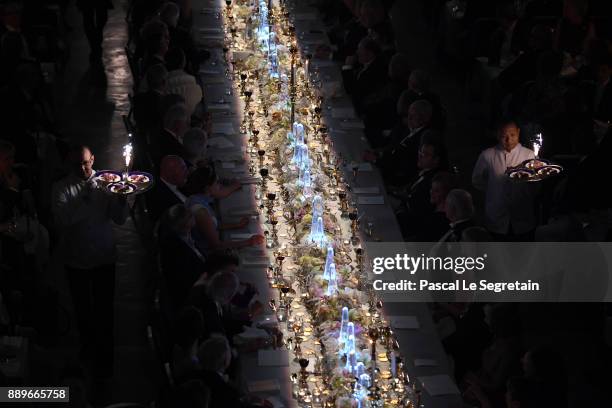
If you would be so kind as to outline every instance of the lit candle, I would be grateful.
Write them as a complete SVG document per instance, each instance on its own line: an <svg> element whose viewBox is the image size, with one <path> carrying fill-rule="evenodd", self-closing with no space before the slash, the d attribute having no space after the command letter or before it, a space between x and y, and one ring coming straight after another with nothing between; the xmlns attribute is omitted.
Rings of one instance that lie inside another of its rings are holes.
<svg viewBox="0 0 612 408"><path fill-rule="evenodd" d="M535 157L537 158L543 142L543 138L541 133L537 133L539 134L536 134L535 139L533 143L533 149Z"/></svg>
<svg viewBox="0 0 612 408"><path fill-rule="evenodd" d="M129 166L131 162L132 156L132 145L133 144L129 143L123 146L123 157L125 158L125 162L126 170L125 175L124 175L127 181L127 177L129 170Z"/></svg>

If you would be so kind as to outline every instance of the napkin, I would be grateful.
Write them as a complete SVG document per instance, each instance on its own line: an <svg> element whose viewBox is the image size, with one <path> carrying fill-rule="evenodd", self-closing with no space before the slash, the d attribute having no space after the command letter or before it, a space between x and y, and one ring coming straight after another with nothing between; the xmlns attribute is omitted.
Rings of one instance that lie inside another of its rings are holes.
<svg viewBox="0 0 612 408"><path fill-rule="evenodd" d="M344 129L364 129L365 127L362 121L356 120L352 121L345 121L340 123L340 127Z"/></svg>
<svg viewBox="0 0 612 408"><path fill-rule="evenodd" d="M360 164L358 170L358 171L363 172L369 172L373 170L371 163L365 162L361 163Z"/></svg>
<svg viewBox="0 0 612 408"><path fill-rule="evenodd" d="M266 397L266 400L272 404L273 408L285 408L285 404L277 397L275 396L271 396L273 397Z"/></svg>
<svg viewBox="0 0 612 408"><path fill-rule="evenodd" d="M218 73L216 75L214 74L208 74L204 73L200 76L204 78L202 80L204 84L204 86L208 86L221 84L225 84L226 82L226 78Z"/></svg>
<svg viewBox="0 0 612 408"><path fill-rule="evenodd" d="M257 209L249 207L235 207L233 208L232 208L227 211L229 215L238 216L244 216L257 215L259 214L257 210Z"/></svg>
<svg viewBox="0 0 612 408"><path fill-rule="evenodd" d="M203 14L207 14L219 12L222 11L218 8L212 7L205 7L201 9L200 8L200 13Z"/></svg>
<svg viewBox="0 0 612 408"><path fill-rule="evenodd" d="M243 326L244 331L233 337L243 340L265 339L269 338L269 334L265 330L253 327Z"/></svg>
<svg viewBox="0 0 612 408"><path fill-rule="evenodd" d="M294 18L297 20L316 20L317 18L317 13L313 11L314 12L300 12L294 13Z"/></svg>
<svg viewBox="0 0 612 408"><path fill-rule="evenodd" d="M358 204L363 205L380 205L384 204L384 197L379 195L377 196L359 196L358 199Z"/></svg>
<svg viewBox="0 0 612 408"><path fill-rule="evenodd" d="M280 391L280 386L277 379L269 379L265 380L261 380L248 382L247 386L250 393L257 393L276 392Z"/></svg>
<svg viewBox="0 0 612 408"><path fill-rule="evenodd" d="M260 180L259 178L253 177L247 177L240 179L240 181L243 184L255 184L259 182Z"/></svg>
<svg viewBox="0 0 612 408"><path fill-rule="evenodd" d="M223 34L223 32L221 28L215 27L202 27L197 30L201 33L208 33L219 34Z"/></svg>
<svg viewBox="0 0 612 408"><path fill-rule="evenodd" d="M213 122L212 126L211 133L215 134L216 133L228 135L232 135L235 134L235 131L233 123L229 122Z"/></svg>
<svg viewBox="0 0 612 408"><path fill-rule="evenodd" d="M415 358L414 363L415 367L433 367L438 365L438 364L437 360L428 358Z"/></svg>
<svg viewBox="0 0 612 408"><path fill-rule="evenodd" d="M241 260L241 265L245 267L250 266L267 266L271 263L270 262L269 258L265 257L248 257L250 258L245 258Z"/></svg>
<svg viewBox="0 0 612 408"><path fill-rule="evenodd" d="M258 350L258 366L289 366L289 356L287 351L281 350Z"/></svg>
<svg viewBox="0 0 612 408"><path fill-rule="evenodd" d="M278 327L278 321L276 315L267 315L255 322L258 327L263 328L274 328Z"/></svg>
<svg viewBox="0 0 612 408"><path fill-rule="evenodd" d="M212 32L210 33L200 33L200 39L205 40L222 40L224 39L224 35L222 32L216 33Z"/></svg>
<svg viewBox="0 0 612 408"><path fill-rule="evenodd" d="M351 118L349 119L355 118L355 113L353 107L348 107L350 108L333 108L332 111L332 118Z"/></svg>
<svg viewBox="0 0 612 408"><path fill-rule="evenodd" d="M252 233L234 233L230 234L230 239L233 240L243 240L248 239L254 234Z"/></svg>
<svg viewBox="0 0 612 408"><path fill-rule="evenodd" d="M422 384L423 388L428 392L430 396L451 395L460 394L459 390L456 385L453 381L448 375L444 374L445 375L436 375L430 376L418 377L418 379Z"/></svg>
<svg viewBox="0 0 612 408"><path fill-rule="evenodd" d="M227 103L212 103L208 104L208 109L210 110L227 111L231 109L231 104Z"/></svg>
<svg viewBox="0 0 612 408"><path fill-rule="evenodd" d="M208 145L213 148L222 148L220 149L232 147L235 145L231 141L224 137L219 136L221 137L216 137L208 139Z"/></svg>
<svg viewBox="0 0 612 408"><path fill-rule="evenodd" d="M404 329L418 329L420 326L416 316L390 316L389 319L393 328L397 330Z"/></svg>
<svg viewBox="0 0 612 408"><path fill-rule="evenodd" d="M220 72L220 70L216 68L210 68L202 67L204 68L200 68L199 73L202 75L219 75L223 72Z"/></svg>
<svg viewBox="0 0 612 408"><path fill-rule="evenodd" d="M356 194L377 194L381 191L380 190L378 186L373 186L369 187L354 187L352 191Z"/></svg>

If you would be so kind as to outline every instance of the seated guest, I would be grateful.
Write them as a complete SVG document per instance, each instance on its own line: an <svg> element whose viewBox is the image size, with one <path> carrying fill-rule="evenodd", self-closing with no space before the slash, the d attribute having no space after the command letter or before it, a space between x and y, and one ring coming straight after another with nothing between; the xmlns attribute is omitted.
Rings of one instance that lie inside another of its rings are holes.
<svg viewBox="0 0 612 408"><path fill-rule="evenodd" d="M207 133L203 130L199 128L191 128L183 135L183 146L184 146L186 155L185 160L188 167L192 170L206 163L206 157L208 137Z"/></svg>
<svg viewBox="0 0 612 408"><path fill-rule="evenodd" d="M518 11L514 3L508 2L498 6L497 12L499 24L497 28L492 34L489 40L488 61L489 65L496 66L504 65L511 60L523 50L524 42L522 25L519 20Z"/></svg>
<svg viewBox="0 0 612 408"><path fill-rule="evenodd" d="M232 350L226 337L219 335L215 335L204 341L200 346L198 352L198 359L200 362L201 371L197 374L207 385L211 391L210 403L209 408L248 408L258 406L269 406L270 404L264 400L254 396L245 395L242 391L230 382L226 373L231 364L232 356Z"/></svg>
<svg viewBox="0 0 612 408"><path fill-rule="evenodd" d="M462 239L462 234L465 229L475 226L473 218L475 212L472 197L470 193L464 190L459 189L455 189L450 191L446 197L445 204L445 209L446 217L450 222L450 229L441 237L439 242L460 242Z"/></svg>
<svg viewBox="0 0 612 408"><path fill-rule="evenodd" d="M531 408L551 406L567 406L567 401L563 402L557 405L558 399L555 394L556 390L552 391L543 389L539 384L519 376L515 376L510 378L506 383L504 396L505 402L504 406L508 408L522 407ZM475 399L481 408L492 408L496 406L502 406L495 401L492 402L483 390L477 385L470 385L465 394L467 397Z"/></svg>
<svg viewBox="0 0 612 408"><path fill-rule="evenodd" d="M591 110L593 119L601 123L596 124L601 127L604 124L609 125L612 120L612 85L610 80L612 73L612 55L609 51L595 64L596 68L596 79L594 88L591 94L592 98Z"/></svg>
<svg viewBox="0 0 612 408"><path fill-rule="evenodd" d="M408 88L408 81L411 72L411 68L408 55L401 53L396 53L390 60L388 71L388 79L387 84L368 101L364 105L364 122L366 129L365 131L371 147L376 148L381 147L384 143L383 131L390 128L398 121L397 108L397 103L402 92Z"/></svg>
<svg viewBox="0 0 612 408"><path fill-rule="evenodd" d="M209 277L217 273L222 272L227 272L236 273L240 262L239 258L236 254L231 251L216 251L207 256L206 269Z"/></svg>
<svg viewBox="0 0 612 408"><path fill-rule="evenodd" d="M147 193L147 203L150 215L152 221L157 221L166 210L176 204L181 204L185 202L186 198L180 190L185 184L187 180L188 170L182 158L172 155L164 157L161 162L160 169L160 182L155 184L154 188Z"/></svg>
<svg viewBox="0 0 612 408"><path fill-rule="evenodd" d="M448 162L446 149L439 141L432 137L424 137L418 153L417 163L418 173L412 181L398 194L403 204L397 214L399 222L405 237L413 236L418 231L429 227L421 224L423 220L432 214L434 210L430 195L433 177L441 170L446 169Z"/></svg>
<svg viewBox="0 0 612 408"><path fill-rule="evenodd" d="M498 78L498 82L501 87L504 94L510 93L521 85L529 81L535 81L537 73L537 64L539 59L543 52L552 50L553 34L552 29L542 24L538 24L533 27L528 39L527 48L524 53L520 54L511 64L502 71Z"/></svg>
<svg viewBox="0 0 612 408"><path fill-rule="evenodd" d="M247 226L249 221L247 217L242 218L238 224L220 225L212 207L212 203L217 192L220 188L215 171L211 166L201 167L190 174L184 189L189 198L186 202L186 206L191 209L195 217L196 224L193 233L196 244L204 253L212 250L234 248L239 248L247 246L256 246L262 244L264 240L262 235L254 235L249 239L233 241L222 241L219 234L219 230L243 228Z"/></svg>
<svg viewBox="0 0 612 408"><path fill-rule="evenodd" d="M423 136L429 129L433 111L431 103L425 100L421 100L408 104L410 97L409 92L405 91L398 102L398 111L402 118L401 123L392 131L390 144L377 151L364 153L364 160L373 162L379 167L386 182L392 185L403 185L413 178L417 172L416 163L418 157L417 153Z"/></svg>
<svg viewBox="0 0 612 408"><path fill-rule="evenodd" d="M189 293L190 289L198 279L205 271L205 257L197 248L191 235L191 231L194 225L194 218L189 209L183 204L176 204L169 208L162 218L160 224L159 238L161 266L172 304L175 311L181 306Z"/></svg>
<svg viewBox="0 0 612 408"><path fill-rule="evenodd" d="M148 38L144 39L145 51L141 68L143 72L146 72L151 65L161 64L165 65L165 56L168 50L169 44L169 35L166 27L166 30L159 33L151 34Z"/></svg>
<svg viewBox="0 0 612 408"><path fill-rule="evenodd" d="M519 165L526 160L535 158L533 151L524 147L520 143L520 130L515 122L506 120L498 126L498 145L485 150L480 154L472 174L472 182L475 188L485 192L485 226L498 239L503 240L532 241L536 224L534 204L535 192L532 186L527 183L512 183L505 173L507 169Z"/></svg>
<svg viewBox="0 0 612 408"><path fill-rule="evenodd" d="M419 100L426 100L431 103L433 109L431 123L432 128L442 131L445 127L445 118L439 96L431 91L431 76L425 71L416 69L411 72L408 82L408 86L411 102Z"/></svg>
<svg viewBox="0 0 612 408"><path fill-rule="evenodd" d="M347 92L352 98L354 106L358 114L362 113L364 104L380 87L384 86L387 74L387 67L384 60L381 57L381 49L379 44L371 38L365 37L359 43L356 54L357 58L349 57L343 67L343 74L344 86Z"/></svg>
<svg viewBox="0 0 612 408"><path fill-rule="evenodd" d="M168 73L164 65L157 64L150 67L146 73L146 81L147 91L138 93L134 98L134 117L137 125L140 132L146 133L151 137L153 132L161 128L161 118L163 117L161 113L161 101L166 91Z"/></svg>
<svg viewBox="0 0 612 408"><path fill-rule="evenodd" d="M450 222L446 215L446 200L448 193L457 185L455 175L444 171L440 171L434 175L431 182L430 201L433 207L433 212L426 215L421 223L421 228L416 231L415 242L437 242L448 230Z"/></svg>
<svg viewBox="0 0 612 408"><path fill-rule="evenodd" d="M359 21L368 31L368 35L376 40L379 44L383 53L383 57L386 62L395 51L395 43L393 27L384 4L377 0L365 0L361 2L360 8Z"/></svg>
<svg viewBox="0 0 612 408"><path fill-rule="evenodd" d="M521 327L516 308L511 304L496 304L491 308L490 321L490 327L492 335L492 343L482 352L481 365L478 370L466 373L464 380L469 384L477 386L489 396L490 400L502 403L505 382L508 377L517 372L519 368Z"/></svg>
<svg viewBox="0 0 612 408"><path fill-rule="evenodd" d="M168 70L167 87L168 94L177 94L184 97L188 115L191 116L194 112L197 104L202 101L202 89L197 83L194 77L185 72L185 55L180 48L171 48L166 55L166 62Z"/></svg>
<svg viewBox="0 0 612 408"><path fill-rule="evenodd" d="M205 51L201 53L197 50L195 43L190 32L178 25L181 12L178 6L173 2L167 2L160 8L160 19L167 25L169 33L169 47L179 49L183 52L186 60L185 64L189 73L197 73L200 64L204 59L208 57L209 53Z"/></svg>
<svg viewBox="0 0 612 408"><path fill-rule="evenodd" d="M172 371L175 379L179 384L183 378L185 378L195 371L198 367L199 363L197 355L199 341L204 332L204 321L200 310L192 306L190 306L181 310L174 323L174 346L172 352Z"/></svg>
<svg viewBox="0 0 612 408"><path fill-rule="evenodd" d="M569 54L573 57L580 55L584 55L589 41L596 37L595 28L593 24L588 17L588 0L565 0L563 6L563 16L559 21L555 32L556 34L554 44L555 49L560 52L564 52Z"/></svg>
<svg viewBox="0 0 612 408"><path fill-rule="evenodd" d="M185 149L182 143L182 138L189 125L189 117L185 105L181 104L177 104L169 108L163 117L162 128L159 133L152 138L151 145L152 157L155 165L159 166L161 159L166 155L176 155L183 158L187 155Z"/></svg>
<svg viewBox="0 0 612 408"><path fill-rule="evenodd" d="M231 340L235 334L242 333L244 325L250 325L250 320L248 315L233 314L230 303L239 290L240 284L239 280L236 274L227 272L215 273L211 278L207 280L205 274L199 278L191 289L186 303L194 306L201 311L205 324L205 332L203 336L205 339L214 333L226 335Z"/></svg>

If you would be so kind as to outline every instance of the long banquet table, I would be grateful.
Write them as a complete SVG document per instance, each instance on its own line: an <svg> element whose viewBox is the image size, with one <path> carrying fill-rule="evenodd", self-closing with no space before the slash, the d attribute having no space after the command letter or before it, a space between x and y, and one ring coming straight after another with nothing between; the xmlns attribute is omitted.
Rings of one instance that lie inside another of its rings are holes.
<svg viewBox="0 0 612 408"><path fill-rule="evenodd" d="M211 141L223 134L221 139L230 141L232 145L212 144L210 148L210 157L247 156L248 137L238 132L243 115L243 103L240 99L237 84L232 84L232 77L225 71L222 46L216 30L223 28L225 2L220 0L193 0L193 33L197 41L211 51L212 57L200 70L206 100L213 107L217 107L221 101L230 106L219 110L211 109L214 121L232 122L234 131L213 126ZM415 330L396 330L394 333L405 361L405 370L412 381L424 376L446 375L450 373L448 362L427 305L422 303L384 303L383 310L384 315L401 316L416 316L420 327ZM350 99L342 93L342 80L339 66L330 62L313 59L311 69L322 84L336 87L339 91L334 97L324 100L322 108L322 120L328 128L336 152L353 161L358 161L363 151L368 147L356 119L336 118L334 112L352 107ZM380 175L375 168L359 171L357 178L352 181L352 169L346 167L345 180L351 180L354 187L379 186L386 204L370 205L358 205L360 211L373 226L374 232L370 238L364 233L359 234L367 253L368 240L396 242L402 239L393 211L389 205ZM258 353L241 353L241 372L246 383L276 378L280 386L280 399L284 406L298 406L297 401L292 398L291 366L258 366ZM305 4L292 9L292 16L298 39L298 48L327 43L324 28L316 15L316 10ZM220 202L221 219L226 220L235 220L239 212L246 208L256 209L258 202L253 184L247 184L238 192ZM259 299L267 308L269 298L278 300L278 293L270 288L266 266L243 266L240 270L240 279L253 283L259 291ZM424 407L462 407L459 395L446 395L432 396L423 388L421 402ZM248 174L249 162L230 164L220 161L215 165L221 178L233 178ZM266 228L263 215L253 215L249 227L225 235L225 239L237 239L236 233L262 233ZM414 359L434 359L438 365L415 367ZM240 258L254 252L258 249L243 249ZM265 313L272 316L273 311L269 309ZM271 258L273 249L268 249Z"/></svg>

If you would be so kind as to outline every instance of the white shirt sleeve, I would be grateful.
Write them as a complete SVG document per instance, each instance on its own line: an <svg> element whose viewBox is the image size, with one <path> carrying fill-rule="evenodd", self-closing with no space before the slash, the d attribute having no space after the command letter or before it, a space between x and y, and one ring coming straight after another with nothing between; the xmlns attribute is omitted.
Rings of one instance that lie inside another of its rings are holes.
<svg viewBox="0 0 612 408"><path fill-rule="evenodd" d="M486 156L486 151L483 151L480 155L474 167L472 175L472 183L475 188L482 191L486 190L487 181L488 177L488 167L489 167Z"/></svg>

